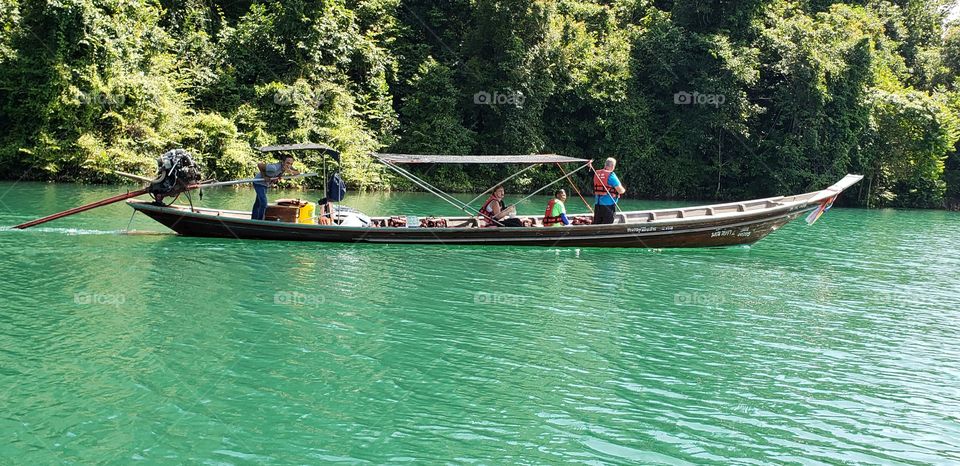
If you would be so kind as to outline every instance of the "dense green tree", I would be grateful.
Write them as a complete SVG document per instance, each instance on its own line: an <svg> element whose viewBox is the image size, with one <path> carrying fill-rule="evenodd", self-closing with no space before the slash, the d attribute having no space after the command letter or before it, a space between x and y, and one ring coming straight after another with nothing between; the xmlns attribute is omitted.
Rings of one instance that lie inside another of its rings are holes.
<svg viewBox="0 0 960 466"><path fill-rule="evenodd" d="M157 26L160 12L157 8L121 2L101 4L88 1L25 2L20 9L20 26L8 39L17 53L0 71L0 125L4 130L0 137L0 159L5 167L22 170L29 176L69 179L74 177L100 179L107 167L125 167L146 163L145 153L154 154L172 146L177 133L187 124L182 120L190 111L177 91L177 81L172 79L173 57L165 52L171 40L164 30Z"/></svg>
<svg viewBox="0 0 960 466"><path fill-rule="evenodd" d="M745 0L714 2L683 0L346 0L180 1L60 0L56 2L0 0L0 173L9 178L112 181L111 170L150 172L153 158L174 146L195 152L207 176L223 178L249 175L258 157L255 148L266 144L305 141L327 142L344 152L342 171L350 183L359 188L409 188L374 162L368 153L380 150L460 154L555 152L595 159L616 156L632 197L741 199L822 187L848 172L863 172L868 181L844 202L875 206L934 206L958 202L960 183L957 143L960 106L960 27L945 23L945 0ZM450 189L479 190L503 176L507 167L423 167L424 173ZM540 167L515 181L514 192L557 177L557 167ZM307 155L301 164L316 169L321 160Z"/></svg>
<svg viewBox="0 0 960 466"><path fill-rule="evenodd" d="M872 123L865 153L865 170L869 189L877 194L877 201L891 205L931 207L940 205L945 191L945 184L942 179L945 155L953 146L958 139L956 117L943 103L935 101L924 93L916 91L893 93L877 90L870 97L872 108Z"/></svg>
<svg viewBox="0 0 960 466"><path fill-rule="evenodd" d="M18 27L19 19L19 9L16 1L11 0L0 2L0 65L13 58L15 54L11 41L15 34Z"/></svg>
<svg viewBox="0 0 960 466"><path fill-rule="evenodd" d="M447 67L429 57L421 65L419 72L412 78L410 83L411 93L405 97L400 110L401 118L411 123L401 128L401 136L396 146L400 151L409 153L444 154L469 154L472 150L474 133L463 126L460 120L458 101L462 98L453 81L453 73Z"/></svg>

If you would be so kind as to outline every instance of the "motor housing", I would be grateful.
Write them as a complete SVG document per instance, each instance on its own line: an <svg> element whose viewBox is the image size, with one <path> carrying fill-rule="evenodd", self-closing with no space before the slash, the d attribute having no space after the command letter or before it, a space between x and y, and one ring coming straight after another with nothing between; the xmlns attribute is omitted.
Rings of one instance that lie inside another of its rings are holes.
<svg viewBox="0 0 960 466"><path fill-rule="evenodd" d="M157 202L161 202L164 197L175 196L185 191L191 186L201 182L202 176L199 167L185 149L174 149L165 153L157 159L158 169L158 176L151 183L147 190Z"/></svg>

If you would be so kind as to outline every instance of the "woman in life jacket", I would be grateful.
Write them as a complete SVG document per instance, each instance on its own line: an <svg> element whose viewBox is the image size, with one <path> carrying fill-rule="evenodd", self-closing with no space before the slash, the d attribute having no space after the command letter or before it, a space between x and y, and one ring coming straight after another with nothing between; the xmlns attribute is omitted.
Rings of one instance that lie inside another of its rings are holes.
<svg viewBox="0 0 960 466"><path fill-rule="evenodd" d="M487 220L487 226L498 226L521 227L524 225L521 220L513 217L516 213L515 207L511 206L507 207L503 200L505 196L505 190L501 184L495 187L490 196L481 208L479 212L482 217Z"/></svg>

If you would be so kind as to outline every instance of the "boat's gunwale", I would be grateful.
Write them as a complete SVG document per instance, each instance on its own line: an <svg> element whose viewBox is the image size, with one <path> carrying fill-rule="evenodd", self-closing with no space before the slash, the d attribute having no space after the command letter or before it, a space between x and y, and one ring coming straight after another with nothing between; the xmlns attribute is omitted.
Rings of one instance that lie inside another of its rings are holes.
<svg viewBox="0 0 960 466"><path fill-rule="evenodd" d="M477 228L471 229L381 228L329 227L317 230L310 225L296 224L279 224L275 222L245 221L225 222L215 216L199 215L168 208L145 210L144 214L184 236L215 237L231 237L237 239L261 239L268 240L341 242L383 244L451 244L474 245L479 244L578 247L616 247L656 249L666 247L724 247L754 243L816 206L812 205L806 208L774 215L753 216L733 222L697 225L688 227L640 228L624 224L604 225L591 231L562 228ZM699 237L695 240L670 240L666 238L690 238L691 234ZM720 236L709 232L724 232Z"/></svg>
<svg viewBox="0 0 960 466"><path fill-rule="evenodd" d="M149 202L132 200L126 202L137 210L147 210L171 213L197 218L207 218L236 223L262 226L316 230L357 231L374 230L388 232L407 232L418 229L449 232L473 231L486 228L478 227L357 227L337 225L324 225L249 219L196 212L188 206L157 206ZM793 211L798 206L809 205L808 201L795 201L764 208L745 211L658 220L597 225L591 224L563 226L564 230L582 231L587 230L598 230L612 227L617 229L627 226L660 227L693 225L707 221L722 221L741 218L765 217ZM539 231L552 227L532 226L530 227L510 227L509 231ZM653 211L625 211L617 215L645 214ZM201 208L211 212L244 212ZM683 209L707 208L712 206L695 206ZM678 209L661 209L667 212L673 212ZM752 200L743 202L748 203L761 200Z"/></svg>

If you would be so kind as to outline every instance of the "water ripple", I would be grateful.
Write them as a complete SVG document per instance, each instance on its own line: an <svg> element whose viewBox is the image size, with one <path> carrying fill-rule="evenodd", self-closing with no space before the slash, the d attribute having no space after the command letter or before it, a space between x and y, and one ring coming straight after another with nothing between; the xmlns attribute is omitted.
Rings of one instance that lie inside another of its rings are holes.
<svg viewBox="0 0 960 466"><path fill-rule="evenodd" d="M11 440L0 452L23 463L140 461L208 464L362 462L729 464L946 463L960 462L960 338L960 217L942 212L833 210L814 227L793 223L750 249L652 251L342 245L200 239L161 235L118 235L129 220L129 210L117 208L28 234L0 229L2 311L0 315L0 426ZM424 199L394 195L359 198L366 207L421 209ZM250 199L239 197L219 201L243 209ZM32 216L19 211L2 223ZM136 229L151 228L144 220L134 220Z"/></svg>

